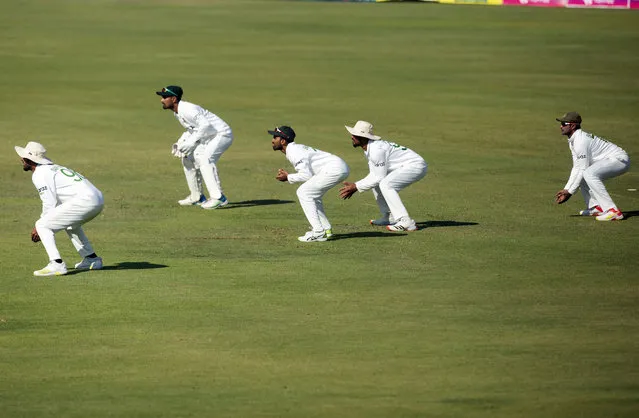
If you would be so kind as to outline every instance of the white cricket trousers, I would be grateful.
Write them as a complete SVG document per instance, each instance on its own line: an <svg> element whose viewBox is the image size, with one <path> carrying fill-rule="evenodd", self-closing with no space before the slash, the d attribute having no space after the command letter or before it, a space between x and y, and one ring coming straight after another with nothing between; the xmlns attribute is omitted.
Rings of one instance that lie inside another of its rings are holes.
<svg viewBox="0 0 639 418"><path fill-rule="evenodd" d="M583 178L580 184L581 192L587 208L599 205L605 211L613 208L618 209L616 205L610 196L603 182L604 180L619 176L629 170L630 162L628 155L616 158L609 158L595 162L584 170Z"/></svg>
<svg viewBox="0 0 639 418"><path fill-rule="evenodd" d="M50 260L62 259L55 243L55 233L64 229L67 233L79 255L85 257L95 252L92 247L81 226L81 225L88 222L97 216L103 209L104 203L102 194L90 196L72 199L57 206L49 211L36 222L35 226L42 243Z"/></svg>
<svg viewBox="0 0 639 418"><path fill-rule="evenodd" d="M182 159L183 168L192 200L197 201L202 193L202 180L208 191L210 199L220 199L223 193L216 164L219 160L222 154L232 145L233 139L233 135L225 135L219 134L214 137L205 143L198 144L194 150L193 154Z"/></svg>
<svg viewBox="0 0 639 418"><path fill-rule="evenodd" d="M341 162L327 165L318 173L302 184L297 190L297 194L300 204L305 215L314 232L322 233L321 232L332 228L332 227L325 213L322 199L326 192L347 178L349 174L349 168L347 164L342 161Z"/></svg>
<svg viewBox="0 0 639 418"><path fill-rule="evenodd" d="M399 191L420 180L427 174L427 164L423 162L403 166L389 173L380 181L379 185L373 188L372 190L380 211L384 217L388 212L396 220L409 217L408 213L399 196Z"/></svg>

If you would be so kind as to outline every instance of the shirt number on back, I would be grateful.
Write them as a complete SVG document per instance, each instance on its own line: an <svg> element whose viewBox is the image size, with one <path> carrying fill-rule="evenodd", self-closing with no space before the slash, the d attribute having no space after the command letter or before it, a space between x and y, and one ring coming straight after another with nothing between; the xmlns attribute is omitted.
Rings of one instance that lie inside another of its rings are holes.
<svg viewBox="0 0 639 418"><path fill-rule="evenodd" d="M66 168L62 168L59 172L66 176L73 178L73 181L81 181L85 178L78 173L72 170Z"/></svg>
<svg viewBox="0 0 639 418"><path fill-rule="evenodd" d="M388 143L392 146L392 147L401 149L402 150L407 150L407 148L398 144L391 142Z"/></svg>

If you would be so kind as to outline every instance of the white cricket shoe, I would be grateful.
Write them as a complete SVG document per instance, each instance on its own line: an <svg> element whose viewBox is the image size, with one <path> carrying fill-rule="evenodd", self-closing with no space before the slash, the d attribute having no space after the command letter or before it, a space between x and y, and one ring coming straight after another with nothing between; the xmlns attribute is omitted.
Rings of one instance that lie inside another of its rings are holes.
<svg viewBox="0 0 639 418"><path fill-rule="evenodd" d="M386 226L386 229L393 232L410 231L416 231L417 227L415 222L412 218L405 217L398 220L395 224Z"/></svg>
<svg viewBox="0 0 639 418"><path fill-rule="evenodd" d="M395 224L396 222L395 220L390 213L385 214L385 215L378 219L371 220L369 221L371 225L378 226L385 226Z"/></svg>
<svg viewBox="0 0 639 418"><path fill-rule="evenodd" d="M97 257L91 258L86 257L80 262L75 265L75 269L80 270L97 270L102 269L103 265L103 261L101 257Z"/></svg>
<svg viewBox="0 0 639 418"><path fill-rule="evenodd" d="M33 272L34 276L56 276L63 275L67 274L67 268L65 262L59 263L54 261L50 261L48 265L41 269Z"/></svg>
<svg viewBox="0 0 639 418"><path fill-rule="evenodd" d="M624 219L624 216L622 212L617 209L613 208L611 208L606 212L596 217L597 222L598 221L611 221L620 220Z"/></svg>
<svg viewBox="0 0 639 418"><path fill-rule="evenodd" d="M598 205L584 210L580 210L579 215L582 216L598 216L604 213L602 208L600 208L602 207Z"/></svg>
<svg viewBox="0 0 639 418"><path fill-rule="evenodd" d="M202 193L197 201L191 198L191 196L188 196L184 199L178 201L178 204L182 206L186 206L199 205L206 201L206 198Z"/></svg>
<svg viewBox="0 0 639 418"><path fill-rule="evenodd" d="M229 204L228 200L223 194L220 199L210 199L200 205L203 209L216 209L222 207L223 207Z"/></svg>
<svg viewBox="0 0 639 418"><path fill-rule="evenodd" d="M302 242L324 242L328 239L324 230L320 233L312 231L309 231L303 236L298 237L298 240Z"/></svg>

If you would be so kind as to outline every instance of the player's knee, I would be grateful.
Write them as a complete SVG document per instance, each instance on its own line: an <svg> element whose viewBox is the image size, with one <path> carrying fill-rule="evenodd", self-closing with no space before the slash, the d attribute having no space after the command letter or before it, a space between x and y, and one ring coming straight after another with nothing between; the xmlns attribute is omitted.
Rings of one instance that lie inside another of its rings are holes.
<svg viewBox="0 0 639 418"><path fill-rule="evenodd" d="M312 202L315 198L313 193L312 193L308 190L305 188L301 187L297 189L296 193L299 200L300 201Z"/></svg>
<svg viewBox="0 0 639 418"><path fill-rule="evenodd" d="M593 181L600 181L601 179L594 173L592 171L586 170L583 174L583 178L586 183L590 183Z"/></svg>
<svg viewBox="0 0 639 418"><path fill-rule="evenodd" d="M308 200L308 196L305 189L301 187L296 190L296 194L299 200Z"/></svg>
<svg viewBox="0 0 639 418"><path fill-rule="evenodd" d="M44 230L49 229L51 229L47 221L42 219L40 219L36 221L35 225L36 229L39 233Z"/></svg>
<svg viewBox="0 0 639 418"><path fill-rule="evenodd" d="M194 156L194 164L197 168L201 169L204 167L208 166L210 163L208 158L203 156Z"/></svg>
<svg viewBox="0 0 639 418"><path fill-rule="evenodd" d="M397 188L393 186L389 180L385 179L379 183L379 188L382 193L387 190L392 190L397 191Z"/></svg>

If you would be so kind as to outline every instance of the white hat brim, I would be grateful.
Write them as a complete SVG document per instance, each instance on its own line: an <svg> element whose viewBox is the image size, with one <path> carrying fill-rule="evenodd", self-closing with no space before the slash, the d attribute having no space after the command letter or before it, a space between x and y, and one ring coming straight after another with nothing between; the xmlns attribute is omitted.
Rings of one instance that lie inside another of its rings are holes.
<svg viewBox="0 0 639 418"><path fill-rule="evenodd" d="M22 158L28 159L38 164L53 164L53 161L45 157L40 157L32 155L28 152L25 148L17 146L14 146L15 149L18 155Z"/></svg>
<svg viewBox="0 0 639 418"><path fill-rule="evenodd" d="M382 137L375 135L356 130L354 127L345 126L345 127L350 134L354 136L363 137L374 140L378 140Z"/></svg>

